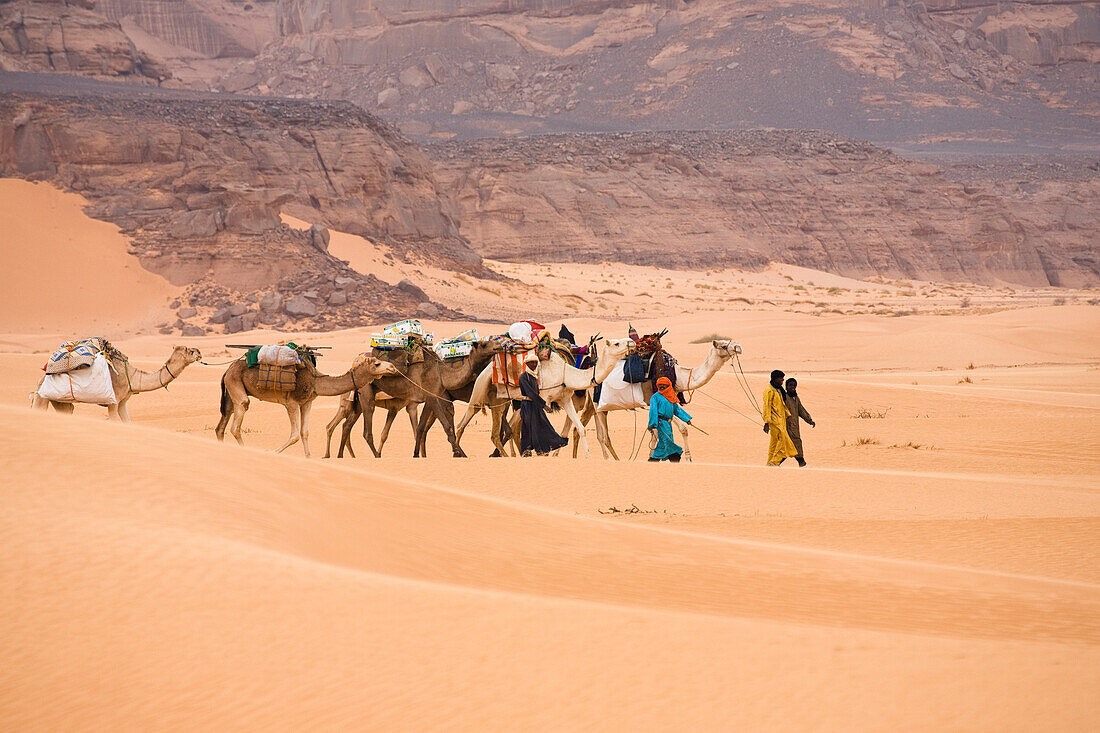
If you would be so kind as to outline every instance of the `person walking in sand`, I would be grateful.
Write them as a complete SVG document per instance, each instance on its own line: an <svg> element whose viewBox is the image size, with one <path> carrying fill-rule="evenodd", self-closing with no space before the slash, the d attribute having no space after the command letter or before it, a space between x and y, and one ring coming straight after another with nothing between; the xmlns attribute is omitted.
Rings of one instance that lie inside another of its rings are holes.
<svg viewBox="0 0 1100 733"><path fill-rule="evenodd" d="M784 372L775 369L771 374L770 384L765 390L763 396L763 405L764 431L770 435L767 463L770 466L778 466L787 458L795 456L798 452L787 431L787 419L790 415L785 400L786 396L783 385Z"/></svg>
<svg viewBox="0 0 1100 733"><path fill-rule="evenodd" d="M658 391L653 394L650 401L648 430L651 434L651 455L648 461L661 461L680 462L683 450L673 439L671 421L674 416L689 424L692 418L681 406L669 378L661 376L656 383Z"/></svg>
<svg viewBox="0 0 1100 733"><path fill-rule="evenodd" d="M800 397L797 392L797 381L794 377L786 380L786 397L785 401L789 414L787 420L787 428L788 434L797 451L795 458L800 468L807 466L804 456L803 444L800 435L800 418L813 427L817 425L802 404Z"/></svg>
<svg viewBox="0 0 1100 733"><path fill-rule="evenodd" d="M546 455L567 445L568 440L557 432L549 421L546 412L547 404L541 396L538 379L539 361L535 351L530 351L525 361L525 368L519 379L519 388L523 397L519 409L521 420L521 432L520 439L521 455L528 456L533 454Z"/></svg>

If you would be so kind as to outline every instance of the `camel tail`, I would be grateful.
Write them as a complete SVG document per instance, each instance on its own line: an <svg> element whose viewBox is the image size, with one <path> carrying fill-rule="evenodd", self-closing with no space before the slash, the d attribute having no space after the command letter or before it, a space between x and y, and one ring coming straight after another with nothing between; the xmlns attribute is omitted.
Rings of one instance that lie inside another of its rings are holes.
<svg viewBox="0 0 1100 733"><path fill-rule="evenodd" d="M228 394L225 383L224 374L221 380L220 412L223 418L229 414L231 410L231 401Z"/></svg>

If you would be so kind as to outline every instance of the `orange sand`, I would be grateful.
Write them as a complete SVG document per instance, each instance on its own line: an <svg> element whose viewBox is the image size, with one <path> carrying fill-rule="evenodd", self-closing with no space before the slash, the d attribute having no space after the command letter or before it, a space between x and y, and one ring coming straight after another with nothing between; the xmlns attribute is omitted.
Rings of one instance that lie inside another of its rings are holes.
<svg viewBox="0 0 1100 733"><path fill-rule="evenodd" d="M10 592L0 610L0 657L11 672L0 689L0 729L82 729L667 730L1090 730L1100 719L1100 460L1100 307L1064 306L979 315L891 317L742 312L635 321L640 329L671 325L667 345L688 365L700 360L708 346L688 342L716 331L741 340L750 388L757 395L774 365L796 375L818 428L803 428L810 468L763 468L766 439L755 424L714 401L753 414L728 366L687 407L710 435L692 434L693 465L603 462L590 429L594 459L489 460L488 419L480 416L463 440L470 460L454 460L438 428L429 438L429 459L410 460L412 438L402 416L381 459L304 460L298 447L272 456L288 427L281 407L254 402L245 422L247 448L213 441L221 367L191 366L170 388L132 399L133 426L106 423L101 408L81 407L74 418L26 410L25 399L45 355L61 336L7 334L0 358L0 415L18 427L1 435L0 572ZM323 368L342 372L373 329L294 336L330 347ZM118 342L140 366L156 366L177 338L146 335ZM335 398L319 398L313 411L312 444L318 456ZM635 438L632 415L612 415L613 439L624 457ZM571 318L575 333L621 334L626 323ZM228 359L220 336L187 340L212 360ZM889 411L883 419L853 419L859 406ZM444 336L467 325L429 323ZM637 506L639 514L600 513Z"/></svg>
<svg viewBox="0 0 1100 733"><path fill-rule="evenodd" d="M66 331L66 338L81 337L85 328L127 330L135 327L147 328L167 315L167 303L177 291L166 280L144 269L136 257L127 253L128 239L112 224L92 219L82 212L87 203L83 197L59 191L48 184L36 184L16 179L0 179L0 231L3 237L0 264L0 328L6 331Z"/></svg>

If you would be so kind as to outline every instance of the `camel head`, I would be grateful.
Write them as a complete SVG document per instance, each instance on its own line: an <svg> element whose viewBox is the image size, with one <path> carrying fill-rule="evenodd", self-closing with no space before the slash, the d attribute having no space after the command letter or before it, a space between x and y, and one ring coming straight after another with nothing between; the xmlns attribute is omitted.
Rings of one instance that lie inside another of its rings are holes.
<svg viewBox="0 0 1100 733"><path fill-rule="evenodd" d="M480 340L473 343L469 357L475 361L488 358L492 356L503 352L503 347L495 341L484 340Z"/></svg>
<svg viewBox="0 0 1100 733"><path fill-rule="evenodd" d="M743 353L742 348L740 344L729 339L713 340L711 345L721 358L727 360Z"/></svg>
<svg viewBox="0 0 1100 733"><path fill-rule="evenodd" d="M185 346L175 345L170 360L175 360L181 362L185 366L202 360L202 356L200 350Z"/></svg>
<svg viewBox="0 0 1100 733"><path fill-rule="evenodd" d="M635 349L635 343L631 338L611 339L604 338L600 341L597 353L599 359L610 359L617 361L624 358Z"/></svg>
<svg viewBox="0 0 1100 733"><path fill-rule="evenodd" d="M361 363L352 370L355 377L361 380L365 383L384 376L395 375L400 373L397 367L388 361L381 360L373 356L367 356Z"/></svg>

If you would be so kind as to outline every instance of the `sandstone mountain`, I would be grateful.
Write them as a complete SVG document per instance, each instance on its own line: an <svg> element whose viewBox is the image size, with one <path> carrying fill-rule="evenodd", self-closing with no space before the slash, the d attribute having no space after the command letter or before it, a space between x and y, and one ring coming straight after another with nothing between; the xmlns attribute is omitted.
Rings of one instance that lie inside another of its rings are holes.
<svg viewBox="0 0 1100 733"><path fill-rule="evenodd" d="M367 237L400 258L415 255L456 270L485 275L479 257L466 246L446 200L439 195L426 157L390 126L349 103L235 98L44 75L0 73L0 175L50 181L89 199L91 216L115 223L133 238L133 251L145 267L177 284L193 283L192 292L223 299L232 291L256 301L264 293L275 299L266 316L278 323L284 302L298 294L313 303L295 313L308 326L355 325L415 312L423 298L353 271L327 253L326 226ZM281 211L317 225L310 231L297 231L280 223Z"/></svg>
<svg viewBox="0 0 1100 733"><path fill-rule="evenodd" d="M95 0L0 0L0 70L69 73L95 77L134 79L148 83L155 83L171 77L171 72L166 64L154 54L139 49L119 24L94 11Z"/></svg>
<svg viewBox="0 0 1100 733"><path fill-rule="evenodd" d="M776 261L862 278L877 276L1034 285L1100 286L1100 254L1095 236L1100 229L1100 163L1093 157L1033 165L980 162L944 168L906 159L872 145L823 133L750 131L746 132L627 133L522 137L446 143L434 146L437 175L459 203L462 232L486 258L515 261L612 262L690 268L732 266L755 268Z"/></svg>
<svg viewBox="0 0 1100 733"><path fill-rule="evenodd" d="M1016 149L1095 145L1100 111L1100 3L1037 0L1004 4L966 0L831 0L809 3L786 0L471 0L279 0L275 40L221 78L216 85L230 91L348 98L397 121L411 134L449 137L524 132L775 128L823 130L898 146Z"/></svg>

